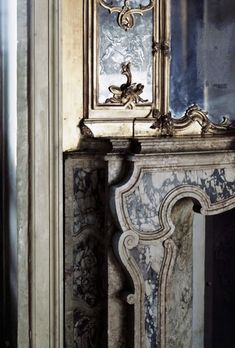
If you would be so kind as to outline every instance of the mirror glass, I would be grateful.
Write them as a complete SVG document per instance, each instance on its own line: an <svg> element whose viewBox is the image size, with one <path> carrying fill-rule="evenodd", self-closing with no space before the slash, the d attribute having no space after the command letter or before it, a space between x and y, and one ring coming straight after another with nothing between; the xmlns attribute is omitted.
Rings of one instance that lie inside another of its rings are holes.
<svg viewBox="0 0 235 348"><path fill-rule="evenodd" d="M223 116L228 116L231 120L235 120L235 12L235 0L175 0L171 2L172 6L171 11L171 30L172 34L171 51L171 67L170 108L173 115L178 118L182 116L190 105L194 103L198 104L203 110L208 112L211 120L215 122L219 122Z"/></svg>
<svg viewBox="0 0 235 348"><path fill-rule="evenodd" d="M104 104L108 98L113 97L109 89L110 86L119 87L127 82L126 77L121 74L123 63L131 63L132 83L140 84L144 85L143 92L140 97L148 103L152 103L152 88L153 82L152 75L152 65L153 61L152 54L153 22L153 9L144 12L143 15L137 14L133 14L134 20L134 25L131 29L125 30L119 26L117 21L119 14L118 12L110 13L109 10L102 5L97 0L98 12L98 74L99 76L97 80L98 84L97 88L98 92L98 103ZM146 6L151 2L148 0L130 0L125 2L129 8L139 8L140 6ZM121 9L124 5L124 0L116 0L112 2L108 0L106 3L112 6L117 6Z"/></svg>

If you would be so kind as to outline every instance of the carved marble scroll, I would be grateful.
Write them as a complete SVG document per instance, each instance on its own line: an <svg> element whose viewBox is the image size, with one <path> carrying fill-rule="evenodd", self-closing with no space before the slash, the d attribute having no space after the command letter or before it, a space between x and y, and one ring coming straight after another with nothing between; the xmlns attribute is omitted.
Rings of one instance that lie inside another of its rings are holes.
<svg viewBox="0 0 235 348"><path fill-rule="evenodd" d="M180 199L188 197L200 207L201 213L210 215L228 210L235 206L235 166L233 155L229 158L223 158L223 154L218 155L215 162L215 157L210 154L203 154L203 164L195 164L199 157L195 157L193 165L193 156L187 164L187 155L182 160L179 154L174 156L167 155L167 160L153 155L146 158L136 155L130 159L133 169L128 178L122 183L112 188L111 197L111 209L120 231L117 235L118 255L132 281L134 290L127 296L128 302L134 306L134 348L169 348L169 339L166 335L167 307L168 296L167 291L171 278L172 270L175 264L176 256L185 251L180 251L178 241L173 238L175 227L171 217L173 208ZM186 307L190 305L192 293L190 287L185 286L181 295L182 304ZM178 267L184 266L177 257Z"/></svg>

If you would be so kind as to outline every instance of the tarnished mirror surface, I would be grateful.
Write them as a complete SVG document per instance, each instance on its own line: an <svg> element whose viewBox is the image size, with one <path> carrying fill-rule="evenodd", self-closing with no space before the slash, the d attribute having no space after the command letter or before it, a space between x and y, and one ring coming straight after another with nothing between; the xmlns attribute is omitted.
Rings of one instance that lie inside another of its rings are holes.
<svg viewBox="0 0 235 348"><path fill-rule="evenodd" d="M235 120L235 69L234 65L235 59L235 0L175 0L171 2L171 48L172 58L171 62L170 107L173 115L177 117L182 116L189 105L195 103L208 112L210 117L213 121L218 122L222 116L228 116L231 120Z"/></svg>
<svg viewBox="0 0 235 348"><path fill-rule="evenodd" d="M123 8L125 6L130 9L141 9L152 3L148 0L131 0L127 1L121 0L116 0L112 1L108 0L105 1L97 1L98 31L98 46L97 64L98 68L97 89L97 99L98 104L110 104L109 100L112 95L109 88L111 86L120 88L120 86L128 83L125 76L122 73L122 64L131 63L131 83L142 84L144 87L140 97L145 101L140 104L151 103L153 98L152 92L153 80L153 57L152 53L153 31L153 6L142 13L133 13L133 27L127 29L123 26L128 22L128 18L122 18L123 27L118 24L121 14L116 11L112 13L106 6Z"/></svg>

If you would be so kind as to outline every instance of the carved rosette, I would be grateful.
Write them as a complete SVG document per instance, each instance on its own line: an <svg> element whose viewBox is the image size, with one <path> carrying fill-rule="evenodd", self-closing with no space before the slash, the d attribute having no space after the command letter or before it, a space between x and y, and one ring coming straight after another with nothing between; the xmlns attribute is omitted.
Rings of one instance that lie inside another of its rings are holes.
<svg viewBox="0 0 235 348"><path fill-rule="evenodd" d="M160 52L160 51L164 53L162 54L166 57L170 58L171 56L170 48L170 44L168 42L164 41L161 42L153 41L153 54Z"/></svg>

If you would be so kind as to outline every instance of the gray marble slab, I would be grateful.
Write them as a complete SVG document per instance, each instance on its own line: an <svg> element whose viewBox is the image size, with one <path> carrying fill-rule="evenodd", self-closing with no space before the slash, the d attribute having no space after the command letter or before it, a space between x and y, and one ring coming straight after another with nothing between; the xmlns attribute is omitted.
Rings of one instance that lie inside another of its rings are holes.
<svg viewBox="0 0 235 348"><path fill-rule="evenodd" d="M167 194L181 185L190 185L199 187L204 192L205 192L212 204L226 199L235 194L235 174L229 170L224 168L215 169L189 170L185 170L154 172L149 171L145 172L139 183L137 183L133 190L125 196L124 200L130 222L139 233L150 233L160 228L159 217L159 208L161 203Z"/></svg>
<svg viewBox="0 0 235 348"><path fill-rule="evenodd" d="M66 163L66 167L65 202L66 206L65 227L65 348L96 347L102 347L103 337L105 331L103 318L105 309L105 269L104 226L104 209L105 203L104 199L105 181L104 170L102 163L98 165L96 162L70 159Z"/></svg>

